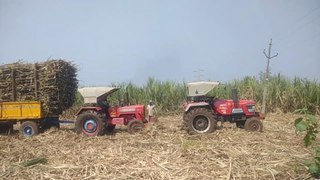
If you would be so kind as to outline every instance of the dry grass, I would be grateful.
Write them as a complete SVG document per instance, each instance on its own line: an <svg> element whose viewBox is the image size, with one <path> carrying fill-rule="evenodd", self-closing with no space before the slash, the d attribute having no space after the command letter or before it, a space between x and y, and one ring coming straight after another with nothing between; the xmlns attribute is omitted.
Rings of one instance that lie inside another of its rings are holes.
<svg viewBox="0 0 320 180"><path fill-rule="evenodd" d="M9 137L0 135L0 179L297 179L308 178L308 174L303 162L309 155L310 151L303 146L302 136L297 136L293 127L294 116L289 114L277 115L269 115L264 122L264 133L251 133L235 128L234 124L225 123L223 128L211 134L199 135L188 135L180 129L181 116L160 117L157 125L148 126L143 133L135 135L128 134L124 128L118 128L114 134L97 137L88 137L76 135L73 131L72 126L64 126L59 130L50 130L32 138L26 138L15 135Z"/></svg>

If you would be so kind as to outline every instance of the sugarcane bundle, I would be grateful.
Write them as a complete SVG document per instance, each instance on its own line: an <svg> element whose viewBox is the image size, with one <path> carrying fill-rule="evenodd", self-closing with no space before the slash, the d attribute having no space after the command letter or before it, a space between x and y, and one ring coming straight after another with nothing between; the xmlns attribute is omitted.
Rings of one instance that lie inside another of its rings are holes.
<svg viewBox="0 0 320 180"><path fill-rule="evenodd" d="M11 64L1 65L0 68L0 101L41 101L43 106L43 111L48 114L52 114L59 115L66 109L72 106L75 99L75 95L77 88L78 81L76 77L77 75L77 68L71 63L64 60L49 60L47 61L33 64L20 61Z"/></svg>

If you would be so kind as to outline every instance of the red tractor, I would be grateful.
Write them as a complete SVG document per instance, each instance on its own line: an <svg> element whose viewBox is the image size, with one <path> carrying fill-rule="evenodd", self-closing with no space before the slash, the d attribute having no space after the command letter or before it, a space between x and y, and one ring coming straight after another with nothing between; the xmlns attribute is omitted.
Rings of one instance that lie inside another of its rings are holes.
<svg viewBox="0 0 320 180"><path fill-rule="evenodd" d="M219 85L219 82L206 82L193 82L187 84L188 90L188 99L184 106L184 115L183 119L188 132L191 133L209 133L214 131L217 127L217 122L220 121L222 123L226 121L233 123L236 123L237 127L242 128L248 131L262 131L263 125L260 119L264 119L264 115L260 113L255 111L255 102L252 100L238 100L237 90L232 90L232 99L219 99L212 97L207 96L207 93L215 87Z"/></svg>
<svg viewBox="0 0 320 180"><path fill-rule="evenodd" d="M117 125L127 125L129 133L133 133L140 132L144 128L145 118L145 109L144 105L133 105L117 106L111 107L107 101L107 97L119 89L115 87L86 87L78 89L80 93L84 99L84 103L90 106L82 106L76 114L77 118L75 125L76 132L79 134L84 134L90 136L100 135L106 132L112 132Z"/></svg>

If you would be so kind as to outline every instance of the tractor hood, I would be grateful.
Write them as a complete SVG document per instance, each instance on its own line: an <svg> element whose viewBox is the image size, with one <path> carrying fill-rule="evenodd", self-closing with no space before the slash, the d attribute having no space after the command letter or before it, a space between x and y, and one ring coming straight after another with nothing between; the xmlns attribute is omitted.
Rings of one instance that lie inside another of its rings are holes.
<svg viewBox="0 0 320 180"><path fill-rule="evenodd" d="M96 103L100 100L106 99L105 98L119 89L118 87L85 87L83 88L79 88L78 90L84 99L84 103Z"/></svg>
<svg viewBox="0 0 320 180"><path fill-rule="evenodd" d="M187 84L188 90L188 95L189 97L196 96L203 96L205 95L215 87L219 85L219 82L203 81L199 81L201 82L192 82Z"/></svg>

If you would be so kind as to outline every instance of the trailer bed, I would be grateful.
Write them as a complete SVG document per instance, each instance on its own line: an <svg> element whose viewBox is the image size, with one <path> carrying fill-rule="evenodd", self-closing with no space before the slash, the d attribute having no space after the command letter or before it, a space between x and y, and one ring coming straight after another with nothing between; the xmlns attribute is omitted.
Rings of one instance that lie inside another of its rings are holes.
<svg viewBox="0 0 320 180"><path fill-rule="evenodd" d="M0 121L10 121L29 120L33 120L31 119L37 120L43 118L41 103L37 101L23 101L21 102L0 102Z"/></svg>

